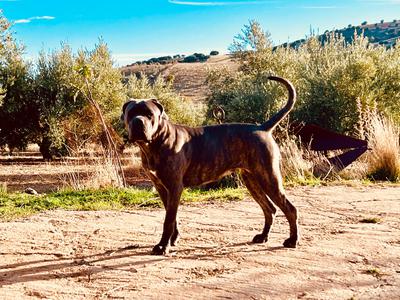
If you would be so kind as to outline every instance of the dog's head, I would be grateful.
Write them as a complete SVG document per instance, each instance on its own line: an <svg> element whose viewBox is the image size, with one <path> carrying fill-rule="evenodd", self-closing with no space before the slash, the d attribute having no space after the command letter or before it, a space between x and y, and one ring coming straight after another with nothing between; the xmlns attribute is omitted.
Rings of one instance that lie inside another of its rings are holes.
<svg viewBox="0 0 400 300"><path fill-rule="evenodd" d="M168 120L168 118L164 111L163 107L156 99L151 99L147 100L130 100L123 105L121 119L124 123L125 127L128 131L129 141L133 143L141 141L147 143L152 141L154 136L159 130L163 120Z"/></svg>

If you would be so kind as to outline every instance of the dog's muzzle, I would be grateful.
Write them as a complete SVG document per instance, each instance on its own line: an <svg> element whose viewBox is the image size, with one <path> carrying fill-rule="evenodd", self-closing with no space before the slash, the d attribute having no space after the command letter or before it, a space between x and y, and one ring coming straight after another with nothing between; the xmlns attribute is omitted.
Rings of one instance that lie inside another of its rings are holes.
<svg viewBox="0 0 400 300"><path fill-rule="evenodd" d="M145 122L142 117L136 117L131 120L129 124L129 130L128 128L129 136L129 141L133 143L140 141L148 142L151 140L151 136L149 136L148 129Z"/></svg>

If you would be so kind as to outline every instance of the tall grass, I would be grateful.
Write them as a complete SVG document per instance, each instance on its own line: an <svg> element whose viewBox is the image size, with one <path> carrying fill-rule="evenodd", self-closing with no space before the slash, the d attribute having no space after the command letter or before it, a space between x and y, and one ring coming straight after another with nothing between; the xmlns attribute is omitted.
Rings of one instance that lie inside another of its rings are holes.
<svg viewBox="0 0 400 300"><path fill-rule="evenodd" d="M109 188L107 187L119 188L123 187L123 182L120 171L115 165L115 159L106 151L104 150L98 153L92 151L86 152L90 155L84 156L81 152L73 159L64 159L63 163L71 169L73 170L61 176L62 188L65 189L71 189L77 191L90 189Z"/></svg>
<svg viewBox="0 0 400 300"><path fill-rule="evenodd" d="M399 141L400 137L400 130L389 119L376 115L371 120L367 134L371 150L368 156L368 173L370 177L376 180L381 180L400 181L400 145Z"/></svg>
<svg viewBox="0 0 400 300"><path fill-rule="evenodd" d="M320 153L311 150L306 146L301 144L300 140L293 136L287 136L284 140L280 142L281 157L282 157L281 167L282 175L288 183L301 183L314 182L327 179L337 178L338 175L333 165L329 162L328 157Z"/></svg>

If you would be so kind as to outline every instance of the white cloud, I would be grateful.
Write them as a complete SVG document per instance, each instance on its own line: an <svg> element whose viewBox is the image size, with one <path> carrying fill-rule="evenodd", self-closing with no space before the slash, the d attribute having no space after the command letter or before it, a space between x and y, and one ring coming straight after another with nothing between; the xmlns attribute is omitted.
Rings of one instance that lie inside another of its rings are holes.
<svg viewBox="0 0 400 300"><path fill-rule="evenodd" d="M178 5L199 6L221 6L242 5L247 5L258 4L269 3L278 2L276 1L261 0L245 1L190 1L172 0L168 0L169 3Z"/></svg>
<svg viewBox="0 0 400 300"><path fill-rule="evenodd" d="M14 23L16 24L25 23L29 23L32 21L29 19L18 19L20 20L15 20Z"/></svg>
<svg viewBox="0 0 400 300"><path fill-rule="evenodd" d="M56 18L53 16L35 16L37 17L33 17L29 19L36 20L52 20Z"/></svg>
<svg viewBox="0 0 400 300"><path fill-rule="evenodd" d="M52 20L56 18L53 16L35 16L25 19L19 19L14 21L14 24L20 24L29 23L34 20Z"/></svg>

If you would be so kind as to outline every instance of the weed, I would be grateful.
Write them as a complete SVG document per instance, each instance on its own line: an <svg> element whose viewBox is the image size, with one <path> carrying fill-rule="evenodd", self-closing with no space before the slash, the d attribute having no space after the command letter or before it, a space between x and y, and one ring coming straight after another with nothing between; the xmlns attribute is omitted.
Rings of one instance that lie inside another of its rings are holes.
<svg viewBox="0 0 400 300"><path fill-rule="evenodd" d="M369 223L374 224L381 223L381 219L377 217L367 217L369 218L364 218L359 221L361 223Z"/></svg>
<svg viewBox="0 0 400 300"><path fill-rule="evenodd" d="M382 275L381 271L377 268L370 268L372 269L367 269L365 272L365 273L373 276L377 278L381 277Z"/></svg>

